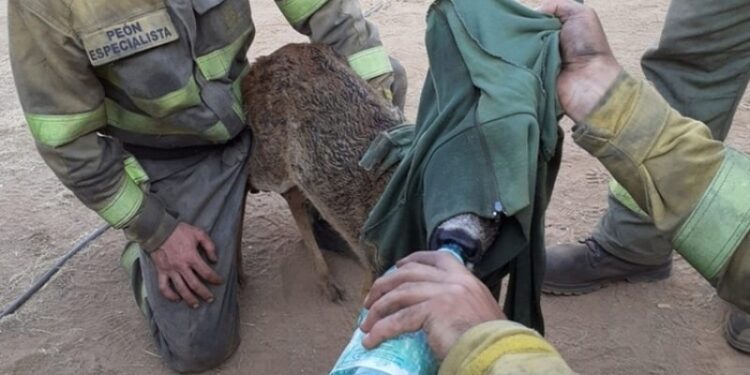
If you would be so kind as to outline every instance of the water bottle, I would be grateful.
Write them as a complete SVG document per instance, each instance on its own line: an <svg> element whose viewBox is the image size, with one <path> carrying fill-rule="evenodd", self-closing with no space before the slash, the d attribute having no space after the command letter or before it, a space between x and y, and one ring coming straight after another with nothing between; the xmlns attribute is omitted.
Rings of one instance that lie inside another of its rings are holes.
<svg viewBox="0 0 750 375"><path fill-rule="evenodd" d="M383 342L377 347L371 350L365 349L361 343L365 335L358 327L352 338L329 374L330 375L436 375L439 365L428 344L426 334L422 331L407 333ZM453 255L464 264L463 249L458 245L451 242L443 245L438 251L446 251ZM366 317L368 312L366 309L362 309L357 322L357 328ZM397 267L393 266L387 273L394 271Z"/></svg>

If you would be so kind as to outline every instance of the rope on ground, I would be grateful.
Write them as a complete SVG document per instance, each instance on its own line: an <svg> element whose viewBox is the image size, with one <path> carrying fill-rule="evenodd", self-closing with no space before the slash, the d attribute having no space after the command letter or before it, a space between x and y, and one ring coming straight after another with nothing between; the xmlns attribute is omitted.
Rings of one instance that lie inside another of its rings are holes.
<svg viewBox="0 0 750 375"><path fill-rule="evenodd" d="M75 243L73 247L64 255L48 270L28 289L21 295L5 307L0 313L0 319L12 314L26 302L50 280L64 265L67 261L79 252L87 247L91 242L99 237L111 227L107 223L97 228Z"/></svg>

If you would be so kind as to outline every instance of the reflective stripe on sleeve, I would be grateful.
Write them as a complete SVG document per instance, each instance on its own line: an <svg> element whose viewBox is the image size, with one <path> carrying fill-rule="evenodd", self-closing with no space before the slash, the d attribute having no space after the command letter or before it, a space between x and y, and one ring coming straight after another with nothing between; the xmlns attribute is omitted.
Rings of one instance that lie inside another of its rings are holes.
<svg viewBox="0 0 750 375"><path fill-rule="evenodd" d="M519 333L514 335L504 338L490 346L476 356L460 371L460 375L484 375L498 359L509 354L520 354L543 353L559 356L556 350L542 338L530 333Z"/></svg>
<svg viewBox="0 0 750 375"><path fill-rule="evenodd" d="M388 55L384 47L380 46L367 49L354 54L348 57L348 62L351 67L359 76L365 80L368 80L393 71Z"/></svg>
<svg viewBox="0 0 750 375"><path fill-rule="evenodd" d="M750 200L747 195L750 190L750 156L727 147L727 152L719 170L696 207L682 226L675 237L673 244L676 250L697 270L708 280L714 279L730 258L750 230Z"/></svg>
<svg viewBox="0 0 750 375"><path fill-rule="evenodd" d="M130 156L125 159L124 164L125 172L137 185L141 185L142 183L147 182L149 178L146 172L138 161L134 156Z"/></svg>
<svg viewBox="0 0 750 375"><path fill-rule="evenodd" d="M105 106L103 104L93 111L69 115L51 115L33 114L29 113L25 114L26 119L32 134L36 141L44 145L52 147L58 147L71 142L81 136L101 128L105 126L107 121Z"/></svg>
<svg viewBox="0 0 750 375"><path fill-rule="evenodd" d="M195 58L201 72L207 80L216 80L227 76L234 60L245 45L248 39L253 33L254 29L251 28L243 33L240 37L228 45L202 56Z"/></svg>
<svg viewBox="0 0 750 375"><path fill-rule="evenodd" d="M160 97L153 99L147 99L130 96L130 98L137 107L152 116L158 118L162 118L187 108L201 104L200 90L195 79L191 76L185 86Z"/></svg>
<svg viewBox="0 0 750 375"><path fill-rule="evenodd" d="M189 129L176 127L165 124L155 119L125 109L110 99L106 99L106 104L108 120L110 125L120 129L135 133L155 135L192 135L202 137L214 142L223 142L228 140L232 137L223 122L219 121L207 129L202 132L191 132Z"/></svg>
<svg viewBox="0 0 750 375"><path fill-rule="evenodd" d="M612 179L609 183L609 188L610 192L614 198L618 200L620 203L631 211L638 214L642 216L649 216L637 203L621 184L619 184L616 180Z"/></svg>
<svg viewBox="0 0 750 375"><path fill-rule="evenodd" d="M324 5L328 0L282 0L275 2L287 20L292 25L296 25L308 18Z"/></svg>
<svg viewBox="0 0 750 375"><path fill-rule="evenodd" d="M119 229L127 225L136 215L144 199L145 194L141 189L130 177L126 175L124 182L113 199L103 208L97 211L97 212L104 220L115 228Z"/></svg>

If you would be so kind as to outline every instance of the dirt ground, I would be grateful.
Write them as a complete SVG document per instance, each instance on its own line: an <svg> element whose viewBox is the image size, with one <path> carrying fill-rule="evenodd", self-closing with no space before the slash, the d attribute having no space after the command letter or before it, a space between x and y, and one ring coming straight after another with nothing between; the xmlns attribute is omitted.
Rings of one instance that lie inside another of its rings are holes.
<svg viewBox="0 0 750 375"><path fill-rule="evenodd" d="M682 259L677 259L673 278L660 283L615 285L583 297L544 297L548 336L574 369L584 374L750 374L750 358L730 349L721 336L727 308L711 289ZM327 255L337 278L352 298L340 305L330 303L318 293L311 258L305 250L284 202L275 195L256 195L249 198L243 247L249 284L241 293L241 345L237 353L213 374L326 374L351 334L361 276L357 263L332 253ZM0 321L0 374L169 374L156 355L144 322L132 300L125 274L119 270L117 260L123 241L121 234L110 231L72 261L41 291L16 314ZM0 157L0 307L11 301L80 237L100 224L100 220L64 189L36 154L14 91L8 58L6 0L0 0L0 136L4 141ZM579 239L587 235L605 208L607 172L567 139L562 169L547 222L548 245ZM423 38L427 1L365 0L363 7L383 6L370 18L379 25L386 48L409 70L410 88L407 110L412 119L416 112L419 91L427 68ZM641 53L657 39L669 0L642 0L624 1L592 0L587 2L598 10L619 60L634 74L641 75L638 63ZM288 42L305 40L288 27L271 1L252 1L258 32L250 57L266 54ZM728 143L750 153L750 99L743 99Z"/></svg>

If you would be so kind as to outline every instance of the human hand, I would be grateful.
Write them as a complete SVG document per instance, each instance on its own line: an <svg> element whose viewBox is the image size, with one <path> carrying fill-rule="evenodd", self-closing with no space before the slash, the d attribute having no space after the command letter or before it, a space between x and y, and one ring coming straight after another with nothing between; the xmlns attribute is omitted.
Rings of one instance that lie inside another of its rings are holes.
<svg viewBox="0 0 750 375"><path fill-rule="evenodd" d="M560 46L562 58L562 69L558 77L557 84L558 97L563 108L567 115L577 122L581 121L593 111L615 81L622 69L612 53L605 34L597 15L591 8L572 0L545 0L537 10L557 16L563 24L560 34Z"/></svg>
<svg viewBox="0 0 750 375"><path fill-rule="evenodd" d="M203 230L185 223L179 223L173 232L160 248L149 254L157 270L160 293L166 298L175 302L181 299L192 308L199 308L199 301L196 295L209 303L213 302L213 295L202 280L215 285L222 284L222 279L203 259L199 253L199 245L213 263L217 260L215 245L210 238Z"/></svg>
<svg viewBox="0 0 750 375"><path fill-rule="evenodd" d="M388 339L404 333L422 330L427 334L429 345L439 359L443 359L458 340L467 330L481 323L506 318L496 300L482 282L475 277L451 254L435 251L425 251L412 254L397 263L397 270L378 279L374 284L365 302L365 308L369 309L368 315L360 327L366 335L362 343L365 348L371 349Z"/></svg>

